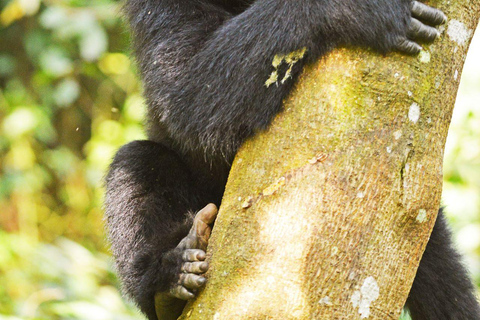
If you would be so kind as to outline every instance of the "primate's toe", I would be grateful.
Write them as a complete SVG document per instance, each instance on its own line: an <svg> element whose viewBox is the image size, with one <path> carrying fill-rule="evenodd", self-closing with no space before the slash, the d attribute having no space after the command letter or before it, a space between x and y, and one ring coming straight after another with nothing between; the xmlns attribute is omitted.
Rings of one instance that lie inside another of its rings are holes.
<svg viewBox="0 0 480 320"><path fill-rule="evenodd" d="M182 272L197 274L201 274L206 272L208 269L208 263L206 262L187 262L182 265Z"/></svg>
<svg viewBox="0 0 480 320"><path fill-rule="evenodd" d="M206 282L206 281L205 277L197 275L192 273L187 273L189 274L182 274L180 278L180 281L181 285L188 289L195 290L196 290L203 286Z"/></svg>
<svg viewBox="0 0 480 320"><path fill-rule="evenodd" d="M200 249L186 249L183 253L182 257L183 261L188 262L200 261L204 261L206 257L205 251L204 251Z"/></svg>
<svg viewBox="0 0 480 320"><path fill-rule="evenodd" d="M183 300L187 300L192 299L196 296L186 288L185 287L180 285L176 285L170 290L170 294L174 297Z"/></svg>
<svg viewBox="0 0 480 320"><path fill-rule="evenodd" d="M208 269L209 266L207 262L198 260L205 259L205 253L203 250L191 249L187 249L182 255L183 260L185 261L182 265L180 274L177 282L170 291L171 295L179 299L186 300L194 298L197 290L206 284L206 279L203 275Z"/></svg>
<svg viewBox="0 0 480 320"><path fill-rule="evenodd" d="M206 250L212 229L217 213L217 207L213 204L208 204L195 215L192 226L187 236L181 240L177 248L184 249L197 249L201 250L206 251Z"/></svg>
<svg viewBox="0 0 480 320"><path fill-rule="evenodd" d="M214 222L218 212L217 208L214 204L210 203L197 213L194 219L192 230L194 230L196 235L206 241L207 241L210 236L213 222Z"/></svg>

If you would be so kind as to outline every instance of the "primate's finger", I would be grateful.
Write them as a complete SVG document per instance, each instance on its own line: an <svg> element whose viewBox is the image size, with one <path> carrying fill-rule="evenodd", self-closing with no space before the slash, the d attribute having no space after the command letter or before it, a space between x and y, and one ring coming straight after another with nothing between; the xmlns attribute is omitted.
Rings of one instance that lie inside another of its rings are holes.
<svg viewBox="0 0 480 320"><path fill-rule="evenodd" d="M412 18L407 32L407 36L411 39L416 39L427 42L431 42L435 40L439 35L439 34L438 30L432 27L426 25L414 18Z"/></svg>
<svg viewBox="0 0 480 320"><path fill-rule="evenodd" d="M433 25L438 25L446 22L447 18L445 14L441 11L437 9L433 8L422 3L417 1L413 1L411 10L412 16Z"/></svg>
<svg viewBox="0 0 480 320"><path fill-rule="evenodd" d="M398 40L397 45L396 44L395 49L401 52L402 52L413 55L418 54L422 49L422 47L416 43L405 38L403 38Z"/></svg>

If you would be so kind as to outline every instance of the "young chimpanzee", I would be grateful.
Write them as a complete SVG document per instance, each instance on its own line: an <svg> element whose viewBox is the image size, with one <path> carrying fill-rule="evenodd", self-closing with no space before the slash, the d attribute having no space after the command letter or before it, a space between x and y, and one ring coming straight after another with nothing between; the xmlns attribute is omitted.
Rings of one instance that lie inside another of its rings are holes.
<svg viewBox="0 0 480 320"><path fill-rule="evenodd" d="M125 9L131 27L137 60L142 76L148 108L148 141L134 141L121 148L114 159L107 177L106 213L110 236L119 274L126 290L150 320L157 319L153 297L159 292L164 307L159 317L163 319L176 319L186 303L206 281L203 275L208 268L205 252L213 221L223 193L232 160L238 148L246 138L267 127L273 118L281 109L283 100L291 89L304 63L317 60L333 48L340 46L358 46L371 48L383 54L395 50L409 54L416 54L422 49L416 42L431 42L437 37L438 31L433 27L447 20L442 12L415 1L397 0L126 0ZM450 236L441 213L422 260L407 304L414 319L429 320L449 319L464 320L479 319L479 308L473 293L473 287L451 244ZM275 56L292 52L305 52L283 78L272 79L272 62Z"/></svg>

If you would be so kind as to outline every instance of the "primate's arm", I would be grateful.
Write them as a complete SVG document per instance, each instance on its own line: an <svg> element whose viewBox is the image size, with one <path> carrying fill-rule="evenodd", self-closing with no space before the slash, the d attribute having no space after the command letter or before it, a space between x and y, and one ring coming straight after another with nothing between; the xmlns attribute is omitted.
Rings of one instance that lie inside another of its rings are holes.
<svg viewBox="0 0 480 320"><path fill-rule="evenodd" d="M230 159L246 137L267 126L273 117L281 108L282 100L291 89L293 81L306 60L315 60L338 45L354 45L373 48L384 53L393 50L415 53L421 48L414 41L431 41L438 35L436 29L421 23L411 15L433 25L444 22L444 15L440 11L415 2L400 0L349 0L339 1L317 0L257 0L243 12L234 16L224 9L212 5L207 1L145 0L143 9L138 8L139 0L130 0L130 19L137 43L137 55L140 62L152 116L161 119L178 144L189 150L202 149L207 155L224 154ZM296 63L281 62L277 69L272 65L276 55L286 54L306 48L305 57ZM271 81L272 73L277 71L278 81Z"/></svg>

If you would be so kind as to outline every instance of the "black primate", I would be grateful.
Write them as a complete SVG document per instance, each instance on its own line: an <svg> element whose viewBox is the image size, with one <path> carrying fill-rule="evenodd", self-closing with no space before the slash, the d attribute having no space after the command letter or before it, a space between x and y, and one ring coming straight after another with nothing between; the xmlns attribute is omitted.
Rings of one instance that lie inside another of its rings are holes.
<svg viewBox="0 0 480 320"><path fill-rule="evenodd" d="M143 80L148 109L148 141L135 141L124 146L117 153L107 176L106 215L118 271L127 292L151 320L156 319L154 295L161 292L161 319L176 319L185 304L205 282L204 273L208 268L204 253L216 213L216 205L220 204L231 162L238 148L246 138L267 127L275 114L281 110L282 101L290 90L304 63L317 60L334 47L352 45L372 48L381 53L396 50L411 54L418 53L421 48L415 41L433 41L439 33L433 27L445 21L444 13L420 3L400 0L126 0L125 9L131 27L137 60ZM407 303L414 318L420 320L456 319L461 320L479 319L479 308L473 294L473 286L450 243L450 235L440 214ZM296 51L294 62L277 58ZM271 64L277 59L276 67Z"/></svg>

